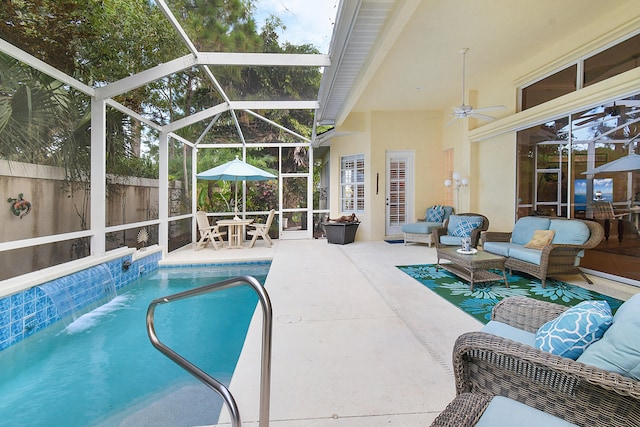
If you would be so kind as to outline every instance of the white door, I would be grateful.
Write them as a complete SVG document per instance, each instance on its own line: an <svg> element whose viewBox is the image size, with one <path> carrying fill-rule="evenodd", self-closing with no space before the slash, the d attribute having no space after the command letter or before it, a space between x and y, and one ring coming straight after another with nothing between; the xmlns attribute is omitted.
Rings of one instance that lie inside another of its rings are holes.
<svg viewBox="0 0 640 427"><path fill-rule="evenodd" d="M411 220L409 212L413 212L413 173L414 155L413 151L387 151L386 156L386 208L385 235L389 236L402 234L401 226ZM376 182L376 193L378 190L378 182Z"/></svg>

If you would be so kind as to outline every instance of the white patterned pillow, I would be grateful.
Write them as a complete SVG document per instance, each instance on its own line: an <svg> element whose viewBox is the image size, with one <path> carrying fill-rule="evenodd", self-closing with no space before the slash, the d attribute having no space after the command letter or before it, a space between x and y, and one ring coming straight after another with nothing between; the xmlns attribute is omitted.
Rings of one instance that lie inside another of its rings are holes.
<svg viewBox="0 0 640 427"><path fill-rule="evenodd" d="M445 211L444 207L439 205L434 206L428 210L428 213L426 221L431 222L443 222L445 213Z"/></svg>
<svg viewBox="0 0 640 427"><path fill-rule="evenodd" d="M455 228L450 235L457 237L470 237L473 230L479 228L482 223L481 219L472 220L468 219L460 219L460 220Z"/></svg>
<svg viewBox="0 0 640 427"><path fill-rule="evenodd" d="M584 301L565 311L556 318L542 325L537 332L535 342L537 348L561 356L576 360L589 345L601 338L612 323L612 315L610 307L606 301Z"/></svg>

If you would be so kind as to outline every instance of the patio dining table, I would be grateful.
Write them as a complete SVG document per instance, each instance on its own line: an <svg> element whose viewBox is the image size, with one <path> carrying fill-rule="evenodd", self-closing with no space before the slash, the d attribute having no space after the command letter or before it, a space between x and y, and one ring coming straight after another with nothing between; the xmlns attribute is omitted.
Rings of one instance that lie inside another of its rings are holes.
<svg viewBox="0 0 640 427"><path fill-rule="evenodd" d="M244 248L245 227L253 222L253 219L232 219L228 220L219 220L215 223L220 226L228 226L228 237L229 235L228 246L230 248Z"/></svg>

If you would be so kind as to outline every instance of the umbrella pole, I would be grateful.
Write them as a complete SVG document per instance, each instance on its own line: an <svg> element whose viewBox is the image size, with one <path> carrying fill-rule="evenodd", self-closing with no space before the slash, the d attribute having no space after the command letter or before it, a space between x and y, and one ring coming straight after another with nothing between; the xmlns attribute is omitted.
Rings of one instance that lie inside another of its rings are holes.
<svg viewBox="0 0 640 427"><path fill-rule="evenodd" d="M238 214L237 199L237 195L238 191L237 186L238 181L236 177L235 184L235 213L234 220L238 220L240 219L237 214Z"/></svg>

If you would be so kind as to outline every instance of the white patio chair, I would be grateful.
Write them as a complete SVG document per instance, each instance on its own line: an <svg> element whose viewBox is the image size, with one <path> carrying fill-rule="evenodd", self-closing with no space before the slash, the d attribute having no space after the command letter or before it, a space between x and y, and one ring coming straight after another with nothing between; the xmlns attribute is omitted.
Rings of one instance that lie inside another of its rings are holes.
<svg viewBox="0 0 640 427"><path fill-rule="evenodd" d="M196 214L196 218L200 235L200 239L196 245L196 250L206 247L209 242L213 245L216 250L220 249L219 248L216 239L220 242L224 243L223 235L226 235L226 230L225 232L221 232L218 225L210 225L209 221L205 212L203 211L198 211Z"/></svg>
<svg viewBox="0 0 640 427"><path fill-rule="evenodd" d="M269 213L267 220L265 224L255 223L249 224L249 227L253 227L255 229L247 231L247 234L252 236L252 239L250 243L249 248L253 247L259 236L267 242L268 247L271 247L272 241L269 235L269 230L271 226L273 219L275 215L275 211L273 208Z"/></svg>

